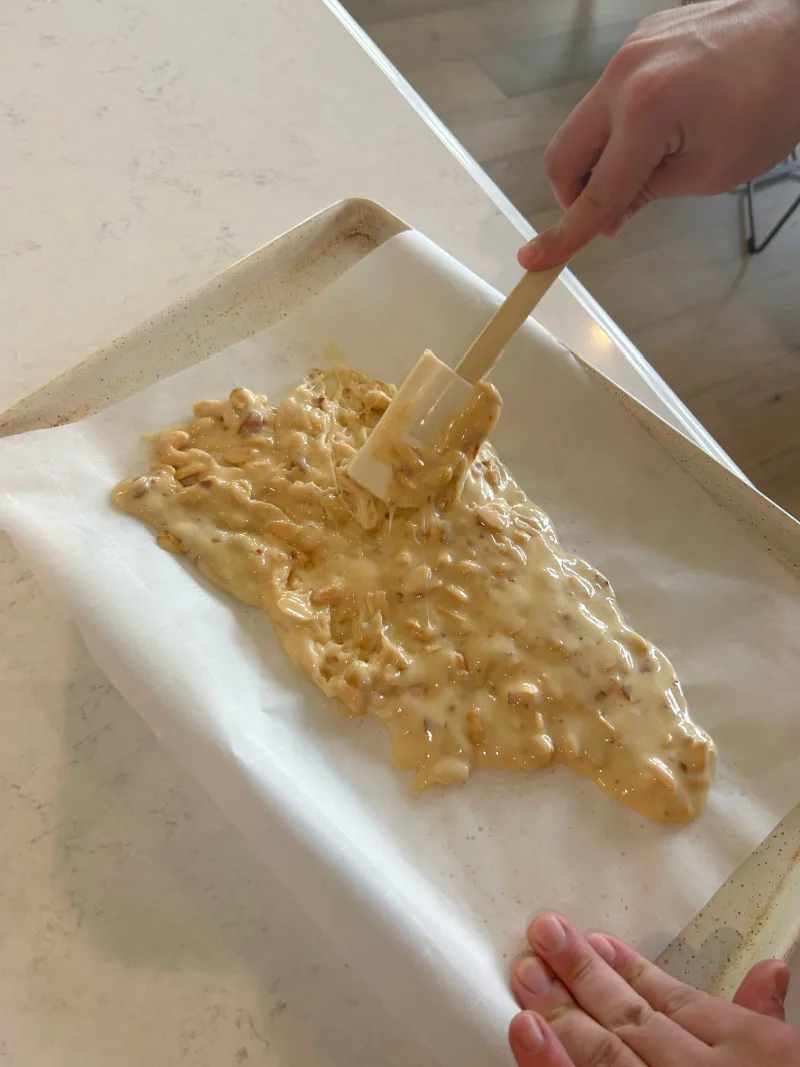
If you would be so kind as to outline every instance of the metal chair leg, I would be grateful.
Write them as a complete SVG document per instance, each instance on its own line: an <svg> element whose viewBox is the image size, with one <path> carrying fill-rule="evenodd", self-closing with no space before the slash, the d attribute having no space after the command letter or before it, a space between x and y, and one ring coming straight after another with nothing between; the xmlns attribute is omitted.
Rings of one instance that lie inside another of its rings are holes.
<svg viewBox="0 0 800 1067"><path fill-rule="evenodd" d="M745 183L744 188L746 206L747 250L750 255L758 254L766 248L800 206L800 195L796 198L762 240L758 239L756 229L754 195L759 186L785 178L800 182L800 174L797 169L798 163L797 151L795 149L786 161L755 180Z"/></svg>

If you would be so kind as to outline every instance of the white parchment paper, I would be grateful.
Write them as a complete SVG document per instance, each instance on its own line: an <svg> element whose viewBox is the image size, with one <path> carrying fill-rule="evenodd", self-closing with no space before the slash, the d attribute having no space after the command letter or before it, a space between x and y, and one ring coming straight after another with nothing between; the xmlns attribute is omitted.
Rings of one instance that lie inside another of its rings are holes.
<svg viewBox="0 0 800 1067"><path fill-rule="evenodd" d="M529 495L553 515L563 542L584 555L610 578L627 619L672 657L697 720L713 734L720 749L720 770L706 815L683 830L647 823L561 768L523 778L478 772L464 789L412 798L389 760L389 743L375 722L337 718L287 663L266 618L214 589L182 561L159 550L148 530L108 505L112 485L145 462L142 433L187 421L192 403L243 385L279 400L311 365L325 364L335 344L353 365L399 383L425 346L454 363L500 297L418 234L395 237L278 325L81 423L0 441L0 521L37 574L74 616L93 655L113 682L249 837L319 926L442 1063L476 1067L508 1062L504 1033L514 1007L506 985L507 964L522 947L525 923L533 911L556 906L585 926L611 929L653 955L663 949L800 798L800 602L797 582L733 519L719 507L570 355L530 321L510 346L493 377L506 401L493 441Z"/></svg>

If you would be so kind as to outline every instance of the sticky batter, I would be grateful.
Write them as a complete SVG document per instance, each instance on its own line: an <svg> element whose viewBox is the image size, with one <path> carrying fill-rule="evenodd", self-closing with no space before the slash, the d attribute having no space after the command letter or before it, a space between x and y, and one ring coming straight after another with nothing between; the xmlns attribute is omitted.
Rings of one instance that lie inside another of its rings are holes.
<svg viewBox="0 0 800 1067"><path fill-rule="evenodd" d="M116 505L150 525L162 547L195 563L204 575L243 601L266 610L287 653L298 669L353 715L373 714L388 728L398 767L413 771L412 789L464 783L474 766L528 772L559 763L596 783L606 794L652 819L681 823L696 818L704 808L716 763L713 740L691 721L676 673L661 652L625 624L607 579L561 546L547 515L529 501L487 443L471 456L470 434L452 427L445 454L434 465L415 452L398 456L398 472L416 503L386 505L348 479L346 467L388 406L395 388L340 366L332 371L313 371L277 408L245 389L235 389L228 400L199 402L190 425L153 436L153 469L116 487ZM496 396L489 387L476 401L491 419Z"/></svg>

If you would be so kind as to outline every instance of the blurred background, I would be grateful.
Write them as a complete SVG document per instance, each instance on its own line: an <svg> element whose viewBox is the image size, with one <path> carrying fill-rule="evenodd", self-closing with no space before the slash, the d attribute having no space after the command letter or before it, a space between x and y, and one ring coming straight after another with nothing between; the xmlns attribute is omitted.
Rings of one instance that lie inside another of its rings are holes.
<svg viewBox="0 0 800 1067"><path fill-rule="evenodd" d="M571 262L576 275L758 487L800 518L800 210L760 255L747 255L743 222L744 196L736 190L714 198L667 201L651 205L615 241L600 239ZM614 52L644 16L671 5L647 0L341 0L344 6L497 185L538 230L547 227L559 213L543 171L542 153L552 134L600 74ZM800 191L796 181L782 180L759 187L755 201L759 229L766 233Z"/></svg>

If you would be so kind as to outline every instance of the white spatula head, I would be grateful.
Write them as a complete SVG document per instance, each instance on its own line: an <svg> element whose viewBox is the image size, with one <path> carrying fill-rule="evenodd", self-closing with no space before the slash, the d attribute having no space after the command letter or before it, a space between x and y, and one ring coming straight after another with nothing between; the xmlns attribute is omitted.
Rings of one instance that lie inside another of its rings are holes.
<svg viewBox="0 0 800 1067"><path fill-rule="evenodd" d="M392 488L403 443L416 450L432 444L441 433L469 404L475 387L427 350L411 371L374 430L347 468L350 477L382 500L392 501Z"/></svg>
<svg viewBox="0 0 800 1067"><path fill-rule="evenodd" d="M449 442L442 440L442 446L460 452L471 463L499 414L501 402L496 390L482 381L499 358L506 344L536 306L563 269L559 266L547 271L525 274L506 298L468 350L455 371L427 351L414 367L375 429L348 468L349 476L385 502L409 504L419 496L407 483L401 495L394 492L398 485L398 460L403 463L402 447L430 448L450 425ZM427 484L434 485L436 471L427 471L434 478ZM417 488L421 489L425 480L418 478ZM417 461L407 456L412 465Z"/></svg>

